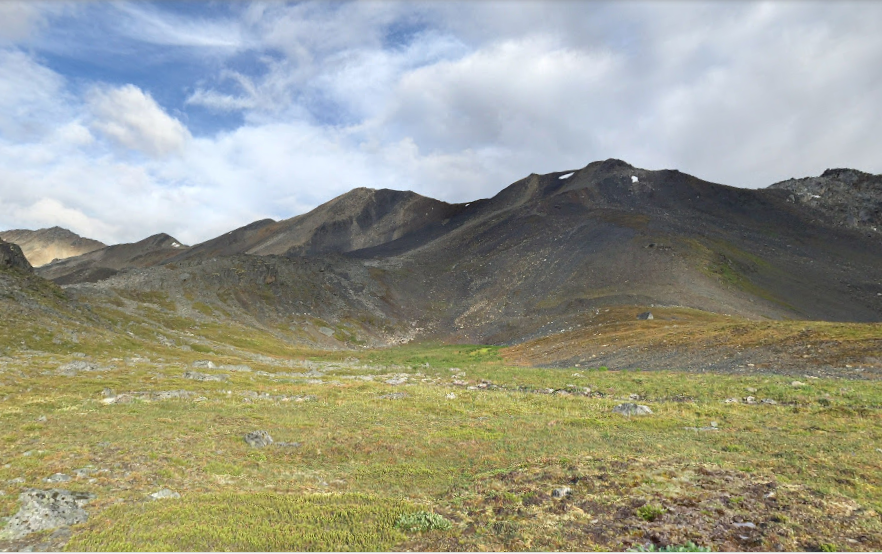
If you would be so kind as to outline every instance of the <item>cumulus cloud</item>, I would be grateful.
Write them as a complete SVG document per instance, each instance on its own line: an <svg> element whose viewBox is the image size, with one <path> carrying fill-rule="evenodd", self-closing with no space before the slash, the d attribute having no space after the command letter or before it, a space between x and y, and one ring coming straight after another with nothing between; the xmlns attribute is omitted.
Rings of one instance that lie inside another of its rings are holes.
<svg viewBox="0 0 882 554"><path fill-rule="evenodd" d="M150 95L133 85L126 85L121 87L96 89L90 94L89 103L93 118L93 126L105 135L126 148L137 150L149 155L160 157L182 152L191 134L180 121L168 115Z"/></svg>
<svg viewBox="0 0 882 554"><path fill-rule="evenodd" d="M288 218L357 186L409 189L451 202L490 196L527 173L572 170L598 158L617 157L646 168L676 168L713 181L744 186L764 186L781 179L820 173L825 167L848 166L881 173L882 123L882 4L727 3L517 3L398 3L257 2L169 7L163 4L78 4L77 16L65 19L63 39L33 39L30 51L0 47L0 227L43 225L54 214L79 232L107 242L136 240L162 230L192 244L263 217ZM109 55L138 57L145 47L165 71L114 79L114 70L85 76L59 62L66 49L89 48L89 58L101 65L101 43L83 22L103 17ZM191 124L196 113L224 122L207 130ZM42 25L51 31L61 21L44 15ZM119 26L108 25L110 14L123 17ZM53 63L39 58L44 47Z"/></svg>

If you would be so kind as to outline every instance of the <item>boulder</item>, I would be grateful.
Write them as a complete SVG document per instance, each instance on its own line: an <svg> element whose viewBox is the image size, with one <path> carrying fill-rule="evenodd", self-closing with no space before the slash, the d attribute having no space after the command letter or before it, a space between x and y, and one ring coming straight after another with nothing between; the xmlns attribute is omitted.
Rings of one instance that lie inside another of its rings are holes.
<svg viewBox="0 0 882 554"><path fill-rule="evenodd" d="M20 508L18 512L10 518L6 526L0 533L0 539L15 540L35 532L49 530L85 522L89 516L82 507L94 498L93 494L56 489L44 490L30 489L19 495Z"/></svg>
<svg viewBox="0 0 882 554"><path fill-rule="evenodd" d="M272 444L274 441L267 431L259 430L257 431L249 432L244 437L245 442L250 446L257 448L262 448Z"/></svg>
<svg viewBox="0 0 882 554"><path fill-rule="evenodd" d="M623 415L630 416L648 415L654 413L647 406L635 404L636 403L626 403L620 404L613 408L613 412Z"/></svg>
<svg viewBox="0 0 882 554"><path fill-rule="evenodd" d="M654 319L653 315L652 313L647 311L648 312L644 312L637 315L637 319L640 320L650 320Z"/></svg>

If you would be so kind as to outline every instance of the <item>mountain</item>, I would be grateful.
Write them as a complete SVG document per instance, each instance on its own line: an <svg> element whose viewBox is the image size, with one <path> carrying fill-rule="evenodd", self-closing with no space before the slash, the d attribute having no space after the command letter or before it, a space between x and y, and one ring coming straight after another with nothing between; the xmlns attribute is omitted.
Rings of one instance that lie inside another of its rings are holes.
<svg viewBox="0 0 882 554"><path fill-rule="evenodd" d="M582 169L529 176L510 185L491 198L451 205L407 192L356 189L298 217L283 221L262 220L190 248L179 247L165 234L131 245L119 245L39 268L38 273L61 284L93 282L66 289L88 301L123 292L134 298L145 291L168 296L177 313L216 321L244 321L272 333L295 329L284 340L325 347L390 344L414 339L509 344L591 328L597 316L609 310L633 318L642 311L686 308L752 320L785 319L865 322L882 321L882 241L864 228L842 225L824 211L791 200L791 191L780 188L744 189L708 182L675 170L647 171L614 159L590 163ZM873 194L873 179L866 178L862 194Z"/></svg>
<svg viewBox="0 0 882 554"><path fill-rule="evenodd" d="M57 259L63 259L77 256L106 247L106 245L98 241L82 237L66 229L55 227L33 231L29 230L12 230L0 232L0 239L19 245L33 267L37 267L47 264Z"/></svg>
<svg viewBox="0 0 882 554"><path fill-rule="evenodd" d="M382 189L357 188L332 200L305 214L283 221L261 220L195 246L176 257L174 261L238 254L271 255L314 255L333 252L342 253L385 244L437 226L461 210L461 206L452 205L414 193Z"/></svg>
<svg viewBox="0 0 882 554"><path fill-rule="evenodd" d="M771 185L769 189L778 190L788 193L787 200L810 209L826 221L835 225L866 231L878 238L882 237L882 175L874 175L851 169L828 169L821 176L798 179L792 179Z"/></svg>
<svg viewBox="0 0 882 554"><path fill-rule="evenodd" d="M38 268L38 274L59 284L68 284L78 282L92 282L107 278L124 269L141 268L159 265L187 248L174 238L164 233L155 235L135 243L108 246L82 255L53 262Z"/></svg>

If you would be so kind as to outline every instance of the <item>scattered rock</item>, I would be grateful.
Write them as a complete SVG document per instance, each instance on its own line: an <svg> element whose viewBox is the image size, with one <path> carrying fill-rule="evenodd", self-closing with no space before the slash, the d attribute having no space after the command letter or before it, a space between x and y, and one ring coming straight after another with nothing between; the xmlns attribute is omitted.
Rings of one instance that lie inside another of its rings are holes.
<svg viewBox="0 0 882 554"><path fill-rule="evenodd" d="M557 488L552 491L552 497L557 498L563 498L570 495L572 491L571 487L563 486L564 487Z"/></svg>
<svg viewBox="0 0 882 554"><path fill-rule="evenodd" d="M78 372L83 372L102 371L105 369L85 361L76 360L59 366L57 371L61 375L71 377L76 376Z"/></svg>
<svg viewBox="0 0 882 554"><path fill-rule="evenodd" d="M88 515L82 507L95 497L93 494L56 489L45 490L31 489L19 495L20 508L18 512L10 518L6 526L0 533L0 539L15 540L35 532L54 529L84 522L88 519Z"/></svg>
<svg viewBox="0 0 882 554"><path fill-rule="evenodd" d="M177 499L182 496L178 493L166 488L165 488L149 495L148 497L153 500L172 499Z"/></svg>
<svg viewBox="0 0 882 554"><path fill-rule="evenodd" d="M11 479L10 478L7 482L7 483L12 484L20 484L26 482L25 478L19 477Z"/></svg>
<svg viewBox="0 0 882 554"><path fill-rule="evenodd" d="M652 313L647 311L648 312L644 312L637 315L637 319L640 320L650 320L654 319L653 315Z"/></svg>
<svg viewBox="0 0 882 554"><path fill-rule="evenodd" d="M36 420L37 422L41 422L42 423L47 422L47 417L44 415L40 415Z"/></svg>
<svg viewBox="0 0 882 554"><path fill-rule="evenodd" d="M115 392L113 389L109 388L104 388L102 392L102 396L105 398L112 398L116 396Z"/></svg>
<svg viewBox="0 0 882 554"><path fill-rule="evenodd" d="M408 381L407 377L402 376L404 377L399 377L390 379L385 381L387 384L392 385L399 385L404 384Z"/></svg>
<svg viewBox="0 0 882 554"><path fill-rule="evenodd" d="M738 403L741 401L737 398L728 398L724 400L724 403L730 404L731 403Z"/></svg>
<svg viewBox="0 0 882 554"><path fill-rule="evenodd" d="M407 397L408 395L407 393L398 392L382 395L378 398L385 399L402 399Z"/></svg>
<svg viewBox="0 0 882 554"><path fill-rule="evenodd" d="M750 404L755 404L757 403L755 397L751 396L749 396L744 399L744 400L745 403Z"/></svg>
<svg viewBox="0 0 882 554"><path fill-rule="evenodd" d="M761 402L763 404L771 405L775 405L779 404L775 400L766 398L767 399L762 399Z"/></svg>
<svg viewBox="0 0 882 554"><path fill-rule="evenodd" d="M612 409L613 412L628 416L635 416L652 414L653 412L646 406L628 402L618 405Z"/></svg>
<svg viewBox="0 0 882 554"><path fill-rule="evenodd" d="M806 386L806 384L802 382L798 381L794 381L790 383L792 387L801 387Z"/></svg>
<svg viewBox="0 0 882 554"><path fill-rule="evenodd" d="M255 448L262 448L274 443L268 432L261 430L257 431L249 432L244 437L245 442L249 445Z"/></svg>
<svg viewBox="0 0 882 554"><path fill-rule="evenodd" d="M334 332L334 330L327 327L322 327L318 328L319 332L326 336L333 336Z"/></svg>
<svg viewBox="0 0 882 554"><path fill-rule="evenodd" d="M446 399L451 400L455 399L456 397L455 393L451 392L445 395Z"/></svg>
<svg viewBox="0 0 882 554"><path fill-rule="evenodd" d="M45 479L46 482L54 483L57 482L63 482L70 481L72 478L68 475L61 473L56 473Z"/></svg>
<svg viewBox="0 0 882 554"><path fill-rule="evenodd" d="M86 477L91 474L96 472L95 468L89 467L85 467L83 468L77 469L73 472L76 478L81 478Z"/></svg>
<svg viewBox="0 0 882 554"><path fill-rule="evenodd" d="M230 376L221 374L217 375L210 375L192 371L188 371L183 374L183 378L199 381L228 381Z"/></svg>
<svg viewBox="0 0 882 554"><path fill-rule="evenodd" d="M283 447L296 448L301 446L301 442L277 442L273 444L278 447Z"/></svg>
<svg viewBox="0 0 882 554"><path fill-rule="evenodd" d="M206 360L193 361L192 366L196 368L209 369L214 369L217 367L212 361Z"/></svg>
<svg viewBox="0 0 882 554"><path fill-rule="evenodd" d="M745 390L750 393L755 393L759 390L753 387L746 387L746 389Z"/></svg>
<svg viewBox="0 0 882 554"><path fill-rule="evenodd" d="M746 522L740 523L736 522L732 525L737 528L741 528L756 529L756 525L754 523L750 522Z"/></svg>

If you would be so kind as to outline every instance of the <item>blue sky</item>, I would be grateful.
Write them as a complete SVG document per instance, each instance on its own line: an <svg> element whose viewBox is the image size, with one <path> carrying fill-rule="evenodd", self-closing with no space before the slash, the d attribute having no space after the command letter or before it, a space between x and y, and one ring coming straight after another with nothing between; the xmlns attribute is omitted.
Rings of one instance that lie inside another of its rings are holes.
<svg viewBox="0 0 882 554"><path fill-rule="evenodd" d="M674 168L714 182L757 188L791 177L816 175L829 167L853 167L878 174L882 167L882 3L718 2L517 2L34 2L0 2L0 228L37 228L58 225L109 243L137 240L164 231L187 243L199 242L258 219L292 217L355 187L408 189L443 200L463 202L490 195L527 174L575 169L595 160L616 157L648 169Z"/></svg>

